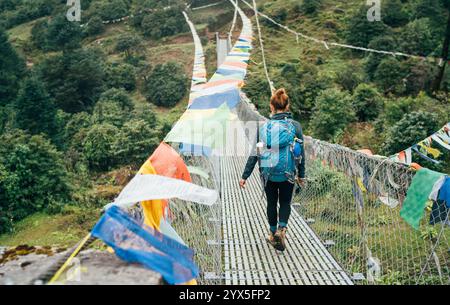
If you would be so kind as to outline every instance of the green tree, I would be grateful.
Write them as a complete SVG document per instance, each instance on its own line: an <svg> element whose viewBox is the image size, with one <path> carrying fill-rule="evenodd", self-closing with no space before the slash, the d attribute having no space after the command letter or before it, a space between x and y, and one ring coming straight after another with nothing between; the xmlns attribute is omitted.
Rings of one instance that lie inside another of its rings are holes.
<svg viewBox="0 0 450 305"><path fill-rule="evenodd" d="M430 22L428 18L422 18L413 21L407 24L404 28L402 32L401 37L403 42L402 47L405 52L424 56L428 56L434 51L438 45L438 42L435 38L432 31Z"/></svg>
<svg viewBox="0 0 450 305"><path fill-rule="evenodd" d="M390 92L397 93L403 93L405 89L404 79L407 75L407 70L405 66L396 58L389 57L382 60L378 66L376 71L374 75L374 80L377 85L386 93Z"/></svg>
<svg viewBox="0 0 450 305"><path fill-rule="evenodd" d="M133 109L133 102L127 93L122 89L111 88L106 91L102 93L99 99L99 102L112 102L117 104L125 111L129 111Z"/></svg>
<svg viewBox="0 0 450 305"><path fill-rule="evenodd" d="M366 84L359 84L356 88L353 94L352 99L352 103L357 117L359 121L364 122L374 120L380 114L383 109L383 99L381 95L376 88L370 85Z"/></svg>
<svg viewBox="0 0 450 305"><path fill-rule="evenodd" d="M144 121L153 129L157 128L158 123L156 115L154 109L153 105L148 103L137 103L131 115L133 119L138 120L142 120Z"/></svg>
<svg viewBox="0 0 450 305"><path fill-rule="evenodd" d="M125 123L128 118L128 113L124 112L123 108L117 103L109 101L99 101L95 105L92 117L94 124L108 123L115 126L120 128Z"/></svg>
<svg viewBox="0 0 450 305"><path fill-rule="evenodd" d="M126 58L130 58L140 50L142 46L142 41L140 37L136 35L128 34L124 34L120 36L119 37L115 47L115 51L120 52L125 54Z"/></svg>
<svg viewBox="0 0 450 305"><path fill-rule="evenodd" d="M0 98L0 106L8 104L12 102L16 96L19 86L19 81L25 71L25 64L23 60L19 57L17 53L11 45L8 39L8 35L4 30L0 28Z"/></svg>
<svg viewBox="0 0 450 305"><path fill-rule="evenodd" d="M105 20L111 20L121 18L127 16L129 11L129 2L125 0L107 0L109 1L102 2L99 9L98 13L104 21Z"/></svg>
<svg viewBox="0 0 450 305"><path fill-rule="evenodd" d="M339 84L343 89L348 91L351 92L362 82L363 78L363 71L361 71L360 67L354 63L350 63L352 64L345 65L342 69L339 69L336 73L336 77L335 82Z"/></svg>
<svg viewBox="0 0 450 305"><path fill-rule="evenodd" d="M49 57L39 64L38 69L40 79L44 82L45 86L51 97L55 100L58 107L69 113L72 113L89 110L104 90L104 55L93 49L80 49L69 52L65 52L62 54Z"/></svg>
<svg viewBox="0 0 450 305"><path fill-rule="evenodd" d="M70 143L71 139L82 129L88 129L92 124L92 120L91 115L90 115L86 112L78 112L80 113L73 114L67 123L64 128L64 138L66 143Z"/></svg>
<svg viewBox="0 0 450 305"><path fill-rule="evenodd" d="M93 36L98 35L103 33L105 29L105 25L103 24L103 20L98 16L93 16L89 21L84 31L88 36Z"/></svg>
<svg viewBox="0 0 450 305"><path fill-rule="evenodd" d="M113 88L122 88L128 91L133 91L136 87L136 68L129 64L113 64L106 67L105 71L106 75L106 80L108 87Z"/></svg>
<svg viewBox="0 0 450 305"><path fill-rule="evenodd" d="M10 229L11 222L17 221L35 212L44 210L56 205L66 202L70 194L70 189L67 176L62 159L62 156L49 141L40 135L31 136L19 130L7 133L0 136L0 177L0 209L5 211L9 214L0 221L0 231L5 231ZM12 220L5 223L5 218Z"/></svg>
<svg viewBox="0 0 450 305"><path fill-rule="evenodd" d="M383 11L382 21L387 25L393 27L400 27L404 25L408 22L409 18L408 14L401 0L384 0L382 6L382 13Z"/></svg>
<svg viewBox="0 0 450 305"><path fill-rule="evenodd" d="M352 105L351 96L347 93L334 88L325 90L317 97L311 120L311 128L315 137L324 140L331 140L337 136L351 122L355 120L355 114Z"/></svg>
<svg viewBox="0 0 450 305"><path fill-rule="evenodd" d="M407 94L417 95L419 92L424 91L431 93L432 91L432 84L434 76L437 74L438 67L434 64L424 61L418 61L414 59L409 59L406 64L408 68L408 74L406 78L405 88Z"/></svg>
<svg viewBox="0 0 450 305"><path fill-rule="evenodd" d="M47 40L50 47L55 50L66 50L74 49L80 47L82 36L82 31L79 23L75 22L68 21L65 15L58 15L49 22L47 33Z"/></svg>
<svg viewBox="0 0 450 305"><path fill-rule="evenodd" d="M33 26L31 30L31 41L34 46L39 49L44 50L48 50L49 46L48 37L48 22L45 18L44 20L38 20Z"/></svg>
<svg viewBox="0 0 450 305"><path fill-rule="evenodd" d="M386 154L395 154L415 144L431 135L440 128L436 114L420 111L405 114L402 119L390 128L385 146L385 150Z"/></svg>
<svg viewBox="0 0 450 305"><path fill-rule="evenodd" d="M157 65L150 75L147 79L145 85L145 90L144 94L147 100L159 106L172 107L176 105L186 94L188 87L188 80L182 67L178 64L174 62L169 62L167 63Z"/></svg>
<svg viewBox="0 0 450 305"><path fill-rule="evenodd" d="M182 9L178 8L174 6L168 9L158 10L150 14L146 14L143 18L140 26L145 36L155 39L159 39L163 37L171 36L188 30L187 22L180 22L180 20L183 20Z"/></svg>
<svg viewBox="0 0 450 305"><path fill-rule="evenodd" d="M321 5L322 0L304 0L300 7L300 9L304 14L309 15L315 14Z"/></svg>
<svg viewBox="0 0 450 305"><path fill-rule="evenodd" d="M158 132L149 125L149 124L142 120L131 120L123 126L118 135L115 144L116 157L119 161L119 164L132 164L136 166L144 162L159 143Z"/></svg>
<svg viewBox="0 0 450 305"><path fill-rule="evenodd" d="M96 124L91 127L87 133L83 141L83 155L87 162L90 169L98 171L106 171L116 164L115 156L114 145L119 129L111 124L105 123L103 124Z"/></svg>
<svg viewBox="0 0 450 305"><path fill-rule="evenodd" d="M15 101L14 106L16 114L15 119L15 125L17 128L25 130L32 134L46 133L47 135L51 136L55 134L56 120L55 121L56 112L56 108L53 102L39 80L34 75L25 79L22 83L16 100Z"/></svg>
<svg viewBox="0 0 450 305"><path fill-rule="evenodd" d="M364 5L354 12L350 18L347 25L347 30L346 39L348 43L353 45L365 47L376 37L380 36L385 35L387 31L387 27L384 23L380 22L370 22L367 18L367 7Z"/></svg>
<svg viewBox="0 0 450 305"><path fill-rule="evenodd" d="M387 35L376 37L370 42L368 47L373 49L389 51L393 51L398 49L398 43L394 37ZM387 57L384 54L370 53L365 61L365 70L368 75L370 80L373 80L374 75L381 61Z"/></svg>

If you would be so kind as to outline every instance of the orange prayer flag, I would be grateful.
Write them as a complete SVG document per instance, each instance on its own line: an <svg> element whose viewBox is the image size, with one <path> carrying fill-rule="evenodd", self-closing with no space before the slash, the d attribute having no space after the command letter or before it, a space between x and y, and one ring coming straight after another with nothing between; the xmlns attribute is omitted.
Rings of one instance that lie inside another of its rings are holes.
<svg viewBox="0 0 450 305"><path fill-rule="evenodd" d="M161 142L161 143L151 156L149 159L153 167L158 175L164 176L177 179L183 180L187 182L192 182L188 169L183 160L177 152L169 145L167 143Z"/></svg>

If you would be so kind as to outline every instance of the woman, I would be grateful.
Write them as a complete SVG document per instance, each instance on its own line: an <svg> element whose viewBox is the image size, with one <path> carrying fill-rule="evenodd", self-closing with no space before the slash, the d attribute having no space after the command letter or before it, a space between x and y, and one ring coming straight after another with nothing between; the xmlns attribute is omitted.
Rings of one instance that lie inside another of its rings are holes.
<svg viewBox="0 0 450 305"><path fill-rule="evenodd" d="M305 165L304 150L301 148L301 157L294 168L295 176L290 178L288 174L284 175L266 175L263 180L265 180L265 192L267 200L267 215L270 229L270 233L266 240L276 249L282 251L286 249L285 239L287 226L291 210L291 202L293 194L295 179L301 187L304 185L305 171ZM264 133L268 130L275 130L280 133L286 129L272 127L268 128L266 126L275 126L282 123L292 128L292 138L289 143L294 142L294 137L293 133L295 133L295 140L300 140L299 142L303 143L303 135L300 123L292 119L292 115L289 111L290 103L289 98L284 88L277 90L270 99L271 119L260 128L261 139L264 139ZM251 174L260 157L260 164L262 157L257 154L252 154L248 159L245 169L239 184L241 188L245 188L246 181ZM260 172L264 169L264 165L260 165ZM261 147L261 143L258 143L258 147ZM282 138L282 134L277 137ZM277 149L278 154L281 149ZM279 201L279 211L277 207Z"/></svg>

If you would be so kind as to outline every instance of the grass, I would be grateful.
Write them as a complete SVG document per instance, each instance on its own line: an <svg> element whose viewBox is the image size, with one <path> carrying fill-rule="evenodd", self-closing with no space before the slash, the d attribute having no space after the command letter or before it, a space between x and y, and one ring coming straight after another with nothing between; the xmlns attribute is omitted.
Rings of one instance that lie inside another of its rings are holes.
<svg viewBox="0 0 450 305"><path fill-rule="evenodd" d="M69 247L74 245L90 231L96 222L100 214L100 209L91 209L68 206L61 214L51 215L43 213L37 213L24 219L15 224L15 233L0 235L0 245L5 246L13 246L26 244L30 245L47 246Z"/></svg>

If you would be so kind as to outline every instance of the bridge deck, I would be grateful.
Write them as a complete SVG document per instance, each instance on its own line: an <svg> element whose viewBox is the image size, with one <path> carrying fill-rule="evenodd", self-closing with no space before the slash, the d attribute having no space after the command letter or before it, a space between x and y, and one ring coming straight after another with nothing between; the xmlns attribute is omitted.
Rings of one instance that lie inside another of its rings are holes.
<svg viewBox="0 0 450 305"><path fill-rule="evenodd" d="M225 284L250 285L276 284L281 285L291 284L322 285L351 285L352 281L327 250L302 217L293 208L289 223L287 237L287 249L283 252L277 251L266 242L265 237L269 231L266 218L266 201L262 194L258 175L254 173L248 180L246 190L241 190L238 186L238 182L246 162L246 158L242 157L231 156L223 158L221 162L223 215L223 239Z"/></svg>

